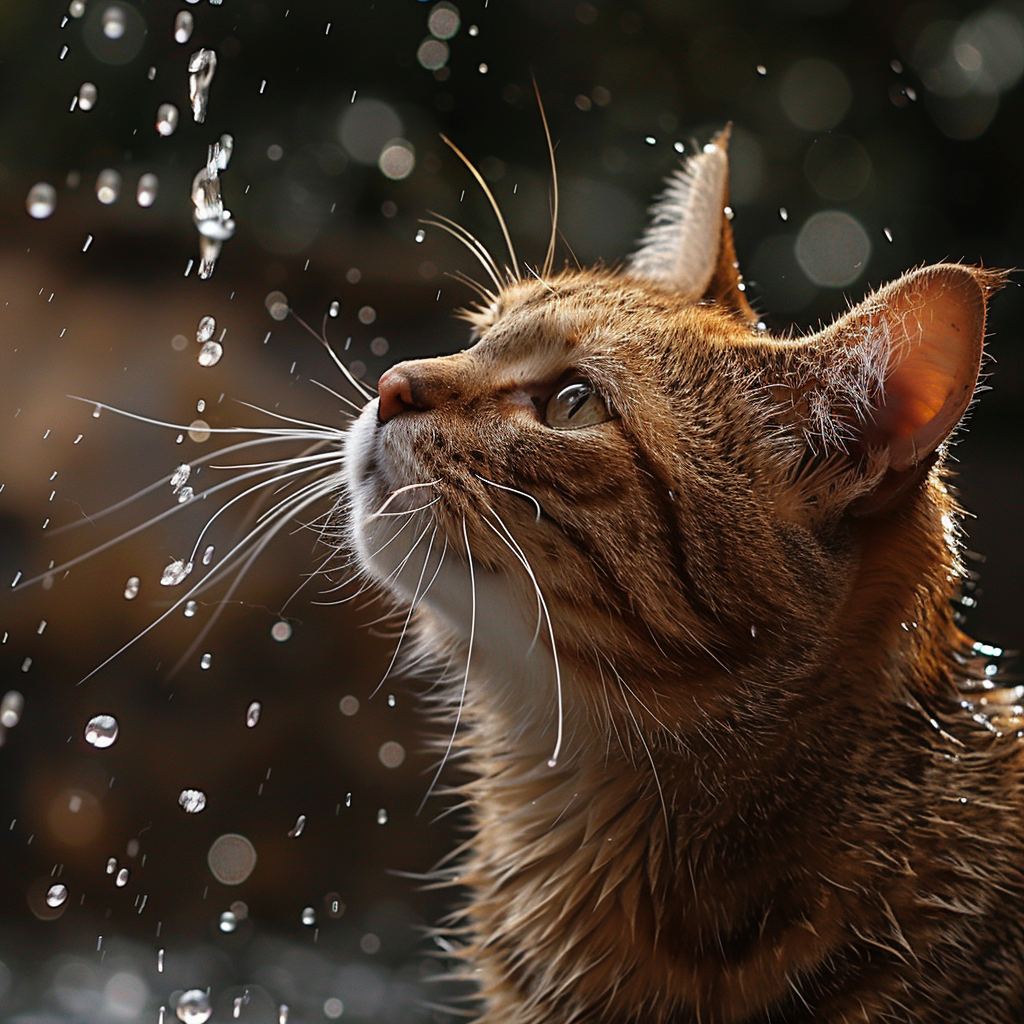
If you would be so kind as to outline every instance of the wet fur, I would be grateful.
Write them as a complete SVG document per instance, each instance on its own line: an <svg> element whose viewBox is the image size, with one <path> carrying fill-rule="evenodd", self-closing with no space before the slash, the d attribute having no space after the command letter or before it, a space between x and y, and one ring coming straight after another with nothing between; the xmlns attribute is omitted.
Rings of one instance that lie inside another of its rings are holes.
<svg viewBox="0 0 1024 1024"><path fill-rule="evenodd" d="M649 274L594 269L511 283L472 316L478 341L464 353L403 364L413 406L382 425L375 402L366 408L347 440L350 539L363 566L411 614L412 661L433 663L442 681L435 695L463 768L473 835L440 874L471 894L450 925L469 976L480 985L486 1024L859 1021L1007 1022L1024 1020L1024 828L1019 693L988 679L986 654L959 631L951 604L965 575L941 447L908 458L876 435L902 323L948 300L980 339L995 273L957 266L930 268L897 281L813 339L772 338L756 327L732 269L732 241L724 228L716 271L702 301ZM586 374L615 415L585 430L552 431L536 411L569 373ZM561 688L564 747L552 768L559 724L557 683Z"/></svg>

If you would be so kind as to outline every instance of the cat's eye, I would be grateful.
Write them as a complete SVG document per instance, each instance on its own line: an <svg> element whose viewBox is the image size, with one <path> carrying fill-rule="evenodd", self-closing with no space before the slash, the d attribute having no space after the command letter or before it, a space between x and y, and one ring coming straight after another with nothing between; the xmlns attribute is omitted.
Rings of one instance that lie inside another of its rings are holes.
<svg viewBox="0 0 1024 1024"><path fill-rule="evenodd" d="M575 429L602 423L611 419L612 415L604 401L587 381L577 380L567 384L558 390L548 401L544 413L545 424L555 429Z"/></svg>

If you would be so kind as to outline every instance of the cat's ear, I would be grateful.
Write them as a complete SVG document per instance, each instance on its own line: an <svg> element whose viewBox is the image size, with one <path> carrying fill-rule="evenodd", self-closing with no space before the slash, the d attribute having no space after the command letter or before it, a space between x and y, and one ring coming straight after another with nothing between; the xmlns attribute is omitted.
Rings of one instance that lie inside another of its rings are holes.
<svg viewBox="0 0 1024 1024"><path fill-rule="evenodd" d="M812 384L801 389L806 410L827 438L828 430L844 435L851 450L878 448L887 450L889 468L898 474L913 470L933 453L957 425L971 401L980 373L988 296L1003 284L1003 274L962 265L942 264L913 271L875 293L807 341L817 366Z"/></svg>
<svg viewBox="0 0 1024 1024"><path fill-rule="evenodd" d="M730 221L727 214L729 169L727 152L730 129L728 125L695 156L691 157L669 178L666 189L650 209L650 223L628 265L633 275L670 288L682 297L694 301L711 299L741 314L745 319L754 320L756 316L747 301L737 263Z"/></svg>

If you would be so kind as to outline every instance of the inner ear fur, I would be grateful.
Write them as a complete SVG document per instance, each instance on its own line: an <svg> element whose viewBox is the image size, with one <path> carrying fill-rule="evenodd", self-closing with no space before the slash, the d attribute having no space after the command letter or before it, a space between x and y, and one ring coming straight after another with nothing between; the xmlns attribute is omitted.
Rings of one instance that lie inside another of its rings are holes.
<svg viewBox="0 0 1024 1024"><path fill-rule="evenodd" d="M1003 283L1004 274L956 264L940 264L911 272L878 291L810 340L822 361L822 375L827 381L830 365L851 379L836 382L836 404L829 414L855 420L847 425L854 451L875 448L887 450L889 469L897 474L912 471L925 461L957 426L973 397L981 366L988 296Z"/></svg>

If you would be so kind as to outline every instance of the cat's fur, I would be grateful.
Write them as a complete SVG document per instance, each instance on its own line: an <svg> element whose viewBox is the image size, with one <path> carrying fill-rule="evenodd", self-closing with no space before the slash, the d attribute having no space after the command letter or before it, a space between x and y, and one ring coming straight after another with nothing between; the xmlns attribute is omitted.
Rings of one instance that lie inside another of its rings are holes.
<svg viewBox="0 0 1024 1024"><path fill-rule="evenodd" d="M627 270L579 270L512 282L473 317L479 341L464 353L394 367L349 435L350 537L365 570L408 608L419 647L443 666L475 830L449 874L471 894L456 930L491 1024L857 1021L1024 1021L1024 810L1018 692L986 677L987 654L958 631L951 602L964 578L955 502L944 481L944 440L967 408L979 374L987 298L1003 278L971 266L939 265L905 275L814 336L778 339L757 328L737 273L725 204L725 138L717 139L671 186L642 248ZM590 380L611 418L580 429L552 429L544 405L568 378Z"/></svg>

